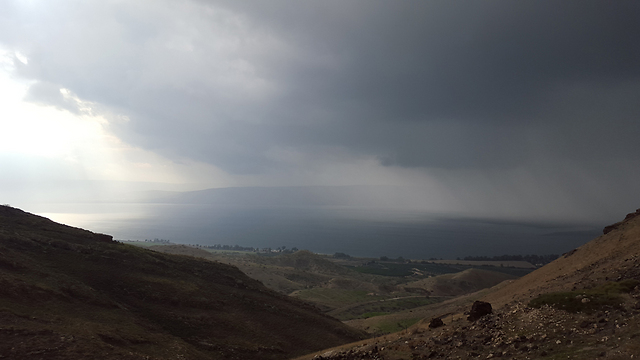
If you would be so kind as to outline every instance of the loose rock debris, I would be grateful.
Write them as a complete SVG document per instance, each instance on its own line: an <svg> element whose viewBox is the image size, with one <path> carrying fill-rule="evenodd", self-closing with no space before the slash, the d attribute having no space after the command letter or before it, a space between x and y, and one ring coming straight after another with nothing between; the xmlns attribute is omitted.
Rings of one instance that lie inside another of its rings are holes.
<svg viewBox="0 0 640 360"><path fill-rule="evenodd" d="M384 360L417 359L543 359L548 358L579 359L636 359L640 357L640 310L634 306L640 296L640 292L637 288L632 294L623 308L610 308L593 314L571 313L546 306L536 309L532 308L521 302L514 302L483 316L470 323L462 318L440 327L434 328L425 322L412 329L405 335L401 334L392 339L381 338L373 339L369 343L346 350L317 355L314 359L343 360L376 359Z"/></svg>

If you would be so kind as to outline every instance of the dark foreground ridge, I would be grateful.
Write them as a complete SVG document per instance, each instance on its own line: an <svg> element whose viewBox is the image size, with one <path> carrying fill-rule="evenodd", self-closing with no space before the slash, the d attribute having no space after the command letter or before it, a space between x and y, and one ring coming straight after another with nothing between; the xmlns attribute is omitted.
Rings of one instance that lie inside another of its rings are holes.
<svg viewBox="0 0 640 360"><path fill-rule="evenodd" d="M47 219L6 206L0 206L0 358L21 359L285 359L360 339L364 335L321 313L312 306L270 290L232 266L191 257L163 254L112 241L110 236L58 224Z"/></svg>

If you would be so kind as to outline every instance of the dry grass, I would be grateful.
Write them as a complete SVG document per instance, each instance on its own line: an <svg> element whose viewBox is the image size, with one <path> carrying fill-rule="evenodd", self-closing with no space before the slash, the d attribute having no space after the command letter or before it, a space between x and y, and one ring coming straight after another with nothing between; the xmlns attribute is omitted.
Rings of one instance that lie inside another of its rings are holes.
<svg viewBox="0 0 640 360"><path fill-rule="evenodd" d="M543 293L578 290L597 286L606 282L630 278L640 278L640 216L623 223L618 229L599 237L568 254L541 268L486 296L485 300L499 306L514 301L523 301L527 302Z"/></svg>

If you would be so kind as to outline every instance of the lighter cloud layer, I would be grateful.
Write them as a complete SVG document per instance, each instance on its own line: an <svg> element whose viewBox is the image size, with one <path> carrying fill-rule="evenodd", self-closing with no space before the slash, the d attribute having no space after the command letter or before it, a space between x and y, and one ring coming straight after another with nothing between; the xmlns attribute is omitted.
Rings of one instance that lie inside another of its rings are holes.
<svg viewBox="0 0 640 360"><path fill-rule="evenodd" d="M80 171L66 172L67 180L102 180L140 182L181 183L196 183L212 185L224 174L211 166L190 161L180 164L166 159L152 152L131 146L124 143L108 131L109 121L101 114L93 108L94 104L82 100L67 89L59 89L66 101L74 102L79 111L77 114L52 106L42 105L24 101L25 96L32 82L18 81L10 75L13 70L12 62L16 55L6 50L0 50L0 154L5 158L20 159L21 166L30 167L24 162L30 159L51 160L52 163L61 163ZM112 114L108 114L110 118L117 118ZM29 61L24 58L21 62Z"/></svg>

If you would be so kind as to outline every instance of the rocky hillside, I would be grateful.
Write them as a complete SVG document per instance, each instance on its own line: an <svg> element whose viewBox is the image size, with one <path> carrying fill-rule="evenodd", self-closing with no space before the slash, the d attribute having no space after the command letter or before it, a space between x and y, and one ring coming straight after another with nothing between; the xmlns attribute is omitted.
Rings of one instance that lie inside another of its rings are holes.
<svg viewBox="0 0 640 360"><path fill-rule="evenodd" d="M404 332L324 351L300 359L382 359L389 360L412 359L485 359L497 358L518 359L637 359L640 355L640 257L640 211L635 211L620 222L605 228L603 235L563 256L550 264L508 284L500 284L484 295L480 294L469 301L447 309L440 318L426 320ZM493 305L492 313L470 322L464 312L471 310L471 302L480 297Z"/></svg>
<svg viewBox="0 0 640 360"><path fill-rule="evenodd" d="M631 278L640 280L640 219L640 210L627 215L624 221L606 227L603 235L580 247L565 254L553 262L519 279L499 290L489 295L485 299L497 305L501 305L516 300L525 302L543 293L558 291L566 291L594 287L605 282L618 281Z"/></svg>
<svg viewBox="0 0 640 360"><path fill-rule="evenodd" d="M305 303L270 290L232 266L196 258L159 253L115 242L108 236L62 225L8 206L0 206L0 358L25 359L281 359L357 340L362 334L325 315Z"/></svg>

